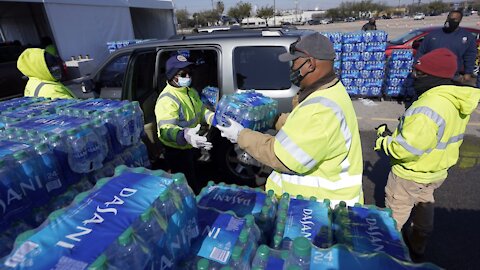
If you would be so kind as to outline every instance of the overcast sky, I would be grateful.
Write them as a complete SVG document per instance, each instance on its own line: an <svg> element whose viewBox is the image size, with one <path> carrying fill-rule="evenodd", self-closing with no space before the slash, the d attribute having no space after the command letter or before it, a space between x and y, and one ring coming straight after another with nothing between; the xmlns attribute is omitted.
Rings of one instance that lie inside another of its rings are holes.
<svg viewBox="0 0 480 270"><path fill-rule="evenodd" d="M172 0L174 4L176 9L182 9L186 8L189 13L196 12L205 10L212 9L212 0ZM316 8L321 9L326 9L338 6L342 1L340 0L298 0L298 9L308 10L306 9L312 10ZM295 0L275 0L275 4L277 9L295 9ZM243 2L248 2L252 4L252 7L256 5L259 8L265 6L273 6L274 0L243 0ZM236 5L240 0L223 0L225 7L225 14L228 10L228 9ZM383 2L392 5L398 5L399 1L397 0L392 0L378 1L378 0L374 2ZM400 4L412 4L411 0L400 0ZM219 0L213 0L213 6L217 1ZM421 2L430 2L430 0L424 0Z"/></svg>

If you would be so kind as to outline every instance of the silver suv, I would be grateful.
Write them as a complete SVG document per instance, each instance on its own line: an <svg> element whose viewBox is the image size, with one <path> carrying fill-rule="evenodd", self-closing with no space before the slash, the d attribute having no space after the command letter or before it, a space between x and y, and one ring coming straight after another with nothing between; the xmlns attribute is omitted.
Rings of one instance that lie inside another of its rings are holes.
<svg viewBox="0 0 480 270"><path fill-rule="evenodd" d="M273 30L243 30L217 31L213 33L201 33L193 35L177 35L163 41L152 41L120 49L111 55L91 76L76 81L73 85L68 86L81 96L133 100L139 101L145 114L145 128L148 138L146 142L152 158L159 157L159 144L157 136L154 109L157 97L166 85L165 63L171 54L183 50L188 51L190 55L189 60L198 64L193 70L192 87L200 91L207 86L214 86L220 88L220 95L231 94L240 91L253 89L278 101L280 112L291 111L291 98L299 91L289 80L290 64L280 62L277 57L288 50L291 43L295 42L299 36L307 33L311 30L298 30L290 28ZM226 140L220 137L217 129L211 129L208 135L214 145L212 152L213 162L219 163L216 167L225 169L241 184L253 184L252 180L257 179L269 169L259 165L247 155Z"/></svg>

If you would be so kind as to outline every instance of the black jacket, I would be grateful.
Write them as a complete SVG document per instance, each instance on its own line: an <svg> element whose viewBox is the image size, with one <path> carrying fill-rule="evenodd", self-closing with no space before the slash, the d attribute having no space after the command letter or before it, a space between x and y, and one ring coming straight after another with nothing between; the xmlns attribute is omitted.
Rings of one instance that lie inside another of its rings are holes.
<svg viewBox="0 0 480 270"><path fill-rule="evenodd" d="M366 31L377 30L376 24L373 24L373 25L368 22L367 23L363 25L362 30L362 31Z"/></svg>

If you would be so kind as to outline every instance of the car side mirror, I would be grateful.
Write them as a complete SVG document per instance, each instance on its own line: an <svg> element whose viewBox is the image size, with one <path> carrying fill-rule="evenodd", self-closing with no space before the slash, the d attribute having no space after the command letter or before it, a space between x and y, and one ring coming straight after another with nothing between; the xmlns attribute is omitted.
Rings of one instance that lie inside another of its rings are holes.
<svg viewBox="0 0 480 270"><path fill-rule="evenodd" d="M94 84L93 80L89 79L88 80L82 81L81 85L81 89L83 93L88 93L92 92L95 88L95 84Z"/></svg>

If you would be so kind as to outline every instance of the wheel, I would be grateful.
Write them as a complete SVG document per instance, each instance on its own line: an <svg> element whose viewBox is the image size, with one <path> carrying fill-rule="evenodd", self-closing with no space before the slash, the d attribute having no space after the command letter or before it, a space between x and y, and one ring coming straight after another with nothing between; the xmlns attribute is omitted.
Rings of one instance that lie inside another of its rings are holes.
<svg viewBox="0 0 480 270"><path fill-rule="evenodd" d="M249 161L247 156L243 156L242 160L238 159L245 152L239 148L237 144L233 144L220 136L220 132L212 132L212 139L214 146L212 150L213 160L216 164L216 168L220 171L220 175L226 179L220 179L220 180L227 183L255 187L261 186L265 184L266 178L272 170L272 169L264 165L258 164L258 166L247 164ZM253 159L252 163L255 163Z"/></svg>

